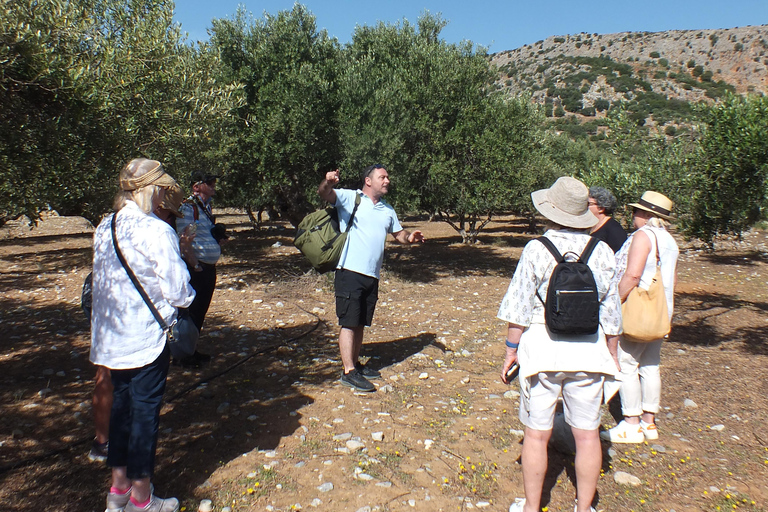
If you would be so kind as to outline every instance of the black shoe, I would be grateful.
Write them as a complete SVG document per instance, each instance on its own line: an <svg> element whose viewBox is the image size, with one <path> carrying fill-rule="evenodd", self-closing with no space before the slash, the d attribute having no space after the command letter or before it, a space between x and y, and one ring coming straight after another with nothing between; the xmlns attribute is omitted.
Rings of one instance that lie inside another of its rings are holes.
<svg viewBox="0 0 768 512"><path fill-rule="evenodd" d="M99 443L94 439L91 449L88 455L89 460L96 462L102 462L106 461L108 453L108 441L104 443Z"/></svg>
<svg viewBox="0 0 768 512"><path fill-rule="evenodd" d="M183 367L191 367L198 368L208 363L211 359L210 355L195 351L194 355L181 359L174 359L173 363L176 365L179 365Z"/></svg>
<svg viewBox="0 0 768 512"><path fill-rule="evenodd" d="M381 378L381 374L379 371L357 362L355 367L359 373L363 376L368 379L377 379Z"/></svg>
<svg viewBox="0 0 768 512"><path fill-rule="evenodd" d="M365 392L370 392L375 391L375 386L368 381L357 369L354 369L347 374L342 373L340 381L343 385L350 387L358 391Z"/></svg>

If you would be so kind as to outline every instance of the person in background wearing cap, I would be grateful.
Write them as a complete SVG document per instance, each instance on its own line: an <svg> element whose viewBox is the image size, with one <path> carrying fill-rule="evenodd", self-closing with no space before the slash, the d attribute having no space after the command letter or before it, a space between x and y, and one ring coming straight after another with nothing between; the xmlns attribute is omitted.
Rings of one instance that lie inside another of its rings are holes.
<svg viewBox="0 0 768 512"><path fill-rule="evenodd" d="M191 245L191 259L187 259L191 278L191 286L196 290L196 297L189 309L190 317L201 332L214 292L216 283L216 265L221 255L220 241L227 238L224 226L216 225L211 206L211 200L216 192L216 182L219 176L198 170L193 172L191 176L192 195L183 203L180 209L182 216L175 221L178 234L194 235ZM196 351L194 355L177 362L183 366L200 366L210 360L210 355Z"/></svg>
<svg viewBox="0 0 768 512"><path fill-rule="evenodd" d="M167 190L177 186L176 181L165 173L160 162L139 157L128 163L120 173L120 191L115 200L115 213L105 218L95 230L94 239L90 361L110 370L113 390L107 463L112 469L112 484L106 500L108 510L123 510L127 512L179 512L179 502L175 498L163 499L154 496L150 481L154 471L160 413L170 360L166 334L155 319L117 255L115 242L151 301L169 325L174 322L178 308L189 307L196 293L189 285L190 276L179 252L178 238L171 227L152 214L161 203Z"/></svg>
<svg viewBox="0 0 768 512"><path fill-rule="evenodd" d="M576 447L575 463L577 504L574 510L578 512L594 512L592 505L602 463L602 451L598 432L600 421L604 382L619 374L618 341L621 330L621 308L616 284L612 281L615 263L614 254L610 247L602 241L598 242L588 261L596 283L600 303L598 332L591 335L554 335L546 328L543 303L536 296L546 297L550 278L557 262L543 243L532 239L524 248L507 291L500 306L497 317L508 322L505 357L501 374L502 382L509 384L509 370L519 361L519 379L521 391L519 417L525 428L522 455L522 463L525 498L517 498L509 508L509 512L538 512L548 463L547 448L554 424L555 411L559 396L563 397L565 421L572 429ZM580 255L590 241L589 229L599 221L588 209L588 189L582 182L570 177L561 177L550 188L531 193L535 208L549 221L545 235L563 255L570 253Z"/></svg>
<svg viewBox="0 0 768 512"><path fill-rule="evenodd" d="M658 192L646 191L638 202L630 204L633 209L633 226L637 229L616 255L617 269L615 279L623 303L635 286L647 290L656 273L657 255L659 259L670 321L673 313L674 289L677 278L677 264L679 248L669 231L673 202ZM663 339L642 343L634 342L622 336L620 341L619 352L622 376L620 391L624 419L614 428L601 433L601 437L614 443L637 444L659 438L654 415L659 412L661 383L659 367L660 361L660 351Z"/></svg>
<svg viewBox="0 0 768 512"><path fill-rule="evenodd" d="M340 179L338 170L328 172L318 189L318 194L326 201L335 206L339 213L340 229L345 230L355 208L356 196L361 198L335 274L336 310L340 325L339 344L343 367L340 383L358 391L372 392L376 387L368 380L382 377L379 371L359 362L359 358L362 346L365 326L371 325L378 294L378 285L387 233L391 234L399 243L408 244L423 242L424 238L420 231L409 232L401 227L395 211L382 197L389 191L390 180L386 169L379 163L366 168L362 174L362 189L355 191L347 189L333 189Z"/></svg>

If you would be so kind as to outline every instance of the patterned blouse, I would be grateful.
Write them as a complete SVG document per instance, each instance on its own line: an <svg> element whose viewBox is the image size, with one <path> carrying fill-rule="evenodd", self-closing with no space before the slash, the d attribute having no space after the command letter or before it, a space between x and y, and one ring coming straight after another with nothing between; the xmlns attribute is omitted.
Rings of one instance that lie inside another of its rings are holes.
<svg viewBox="0 0 768 512"><path fill-rule="evenodd" d="M536 292L545 300L551 274L556 264L554 257L540 241L532 240L525 246L508 289L502 301L497 315L500 319L525 328L520 343L518 354L521 370L520 375L524 378L546 371L592 372L614 375L619 372L608 350L604 335L621 335L621 305L616 283L612 281L615 268L614 252L606 243L600 242L595 248L588 262L595 279L600 300L600 330L594 335L557 335L545 329L544 307ZM579 231L551 229L544 234L569 261L576 260L590 240L590 236Z"/></svg>

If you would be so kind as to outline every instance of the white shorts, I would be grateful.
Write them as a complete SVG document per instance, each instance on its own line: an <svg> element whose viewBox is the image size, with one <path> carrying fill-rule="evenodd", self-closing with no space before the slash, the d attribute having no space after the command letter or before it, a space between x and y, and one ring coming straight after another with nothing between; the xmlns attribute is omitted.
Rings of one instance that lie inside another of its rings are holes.
<svg viewBox="0 0 768 512"><path fill-rule="evenodd" d="M604 375L600 373L570 372L541 372L530 377L530 393L522 389L519 419L524 425L535 430L552 430L558 397L562 394L564 405L564 414L566 422L572 427L585 430L595 430L599 427L601 414L600 407L602 402Z"/></svg>

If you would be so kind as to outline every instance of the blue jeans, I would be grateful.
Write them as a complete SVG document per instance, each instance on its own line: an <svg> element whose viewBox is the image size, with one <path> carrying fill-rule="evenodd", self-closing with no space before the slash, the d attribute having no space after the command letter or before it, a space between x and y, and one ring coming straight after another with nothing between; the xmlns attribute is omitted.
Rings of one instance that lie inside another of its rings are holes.
<svg viewBox="0 0 768 512"><path fill-rule="evenodd" d="M151 477L153 473L159 428L159 419L170 361L170 353L167 346L155 361L141 368L121 370L112 369L111 372L114 389L109 432L109 445L107 465L111 467L127 467L127 477L133 480Z"/></svg>

